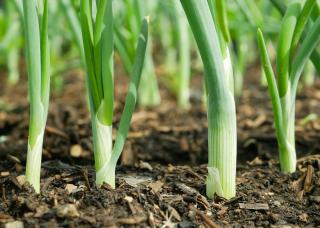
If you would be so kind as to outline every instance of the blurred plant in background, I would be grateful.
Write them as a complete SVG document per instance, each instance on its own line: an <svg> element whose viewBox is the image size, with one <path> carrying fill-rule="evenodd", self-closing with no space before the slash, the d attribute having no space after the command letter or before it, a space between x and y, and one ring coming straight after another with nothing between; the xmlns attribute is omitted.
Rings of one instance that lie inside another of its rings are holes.
<svg viewBox="0 0 320 228"><path fill-rule="evenodd" d="M23 47L23 40L22 31L21 20L17 6L15 1L6 1L2 3L2 7L0 13L0 60L1 64L5 65L5 67L8 73L7 80L10 85L14 85L18 82L20 75L19 68L20 52Z"/></svg>

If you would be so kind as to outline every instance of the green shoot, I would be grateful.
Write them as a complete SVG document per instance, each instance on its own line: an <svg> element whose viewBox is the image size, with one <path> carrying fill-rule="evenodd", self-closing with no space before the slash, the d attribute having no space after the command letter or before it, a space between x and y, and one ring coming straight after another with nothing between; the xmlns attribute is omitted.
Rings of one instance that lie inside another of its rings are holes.
<svg viewBox="0 0 320 228"><path fill-rule="evenodd" d="M26 42L26 48L27 62L30 102L30 120L29 131L28 148L26 170L26 179L34 188L36 192L40 193L40 175L43 139L47 117L49 101L50 80L49 65L50 67L49 54L48 31L48 0L38 2L34 0L23 1L24 23Z"/></svg>
<svg viewBox="0 0 320 228"><path fill-rule="evenodd" d="M0 51L1 55L5 56L7 61L8 79L8 84L13 85L17 83L19 79L19 65L20 51L22 42L21 31L20 13L16 6L14 2L10 1L6 1L4 4L3 27L5 32L1 38Z"/></svg>
<svg viewBox="0 0 320 228"><path fill-rule="evenodd" d="M296 47L303 29L302 28L310 15L307 11L312 9L310 5L313 0L307 0L303 8L299 1L293 1L287 9L282 22L276 58L277 66L277 83L276 81L268 55L262 33L259 29L258 32L258 42L261 60L268 83L269 93L271 97L276 131L279 148L280 162L281 170L286 173L290 173L296 170L295 132L295 102L298 82L305 64L312 53L320 42L320 17L315 21L311 29L308 29L306 36L301 43L301 47L296 51Z"/></svg>
<svg viewBox="0 0 320 228"><path fill-rule="evenodd" d="M125 17L124 25L118 20L115 21L116 25L114 28L115 30L115 45L124 63L125 68L128 73L131 73L135 55L135 46L137 41L137 37L139 37L139 29L141 25L142 20L145 15L149 14L151 2L147 1L133 0L125 0L123 2L125 9L126 14ZM152 38L149 34L147 49L145 59L145 65L141 76L141 80L138 92L138 104L143 107L154 107L160 104L161 100L154 64L152 53Z"/></svg>
<svg viewBox="0 0 320 228"><path fill-rule="evenodd" d="M309 9L311 12L311 17L312 21L314 21L319 17L320 11L320 4L316 2L316 7L312 6L312 4L315 4L313 0L309 1L307 1L304 7L304 13L302 13L300 18L299 19L300 26L297 26L297 31L295 31L296 35L295 33L294 43L298 42L300 35L302 42L305 38L306 34L302 32L301 29L302 29L304 24L307 22L306 18L310 18L307 16L310 14ZM320 54L319 52L316 48L309 57L318 73L320 73ZM286 5L280 0L271 0L271 1L276 8L277 8L281 15L284 15L287 9ZM295 48L294 47L291 51L291 56L295 50ZM312 8L314 9L312 12Z"/></svg>
<svg viewBox="0 0 320 228"><path fill-rule="evenodd" d="M131 79L121 120L114 147L112 149L112 131L113 109L114 98L113 93L114 89L113 80L113 51L114 47L113 34L113 19L112 0L99 0L96 14L93 10L94 1L81 0L80 17L83 43L87 74L87 86L89 95L93 137L94 151L96 174L96 183L99 185L106 183L115 188L115 171L116 165L122 151L129 128L131 118L135 107L137 96L137 91L139 84L146 50L148 33L148 23L146 19L142 22L141 34L140 32L134 63L131 74Z"/></svg>
<svg viewBox="0 0 320 228"><path fill-rule="evenodd" d="M207 187L207 194L211 199L215 193L228 199L235 196L236 184L235 180L236 174L236 153L237 149L236 120L235 103L229 80L224 69L222 49L219 40L219 36L207 0L180 0L186 14L197 44L203 62L205 74L205 82L207 95L208 113L208 130L209 152Z"/></svg>

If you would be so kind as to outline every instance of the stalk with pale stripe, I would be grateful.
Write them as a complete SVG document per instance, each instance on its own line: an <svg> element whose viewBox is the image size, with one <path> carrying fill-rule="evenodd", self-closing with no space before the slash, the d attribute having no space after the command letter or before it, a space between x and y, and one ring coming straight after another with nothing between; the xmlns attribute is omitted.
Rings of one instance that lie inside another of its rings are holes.
<svg viewBox="0 0 320 228"><path fill-rule="evenodd" d="M26 179L34 188L38 194L40 191L40 177L41 163L43 139L47 117L49 101L50 79L49 66L50 68L49 54L48 31L48 0L41 1L29 0L27 1L23 1L23 15L26 44L27 65L28 75L28 85L30 100L30 114L28 148L26 170Z"/></svg>
<svg viewBox="0 0 320 228"><path fill-rule="evenodd" d="M224 60L221 45L219 40L219 36L214 19L207 0L180 0L186 14L197 44L203 62L205 74L205 84L207 96L208 112L208 129L209 155L207 185L207 194L211 199L215 193L228 199L235 196L236 190L236 154L237 148L235 103L232 89L230 81L231 79L227 77L228 72L224 69ZM228 36L224 27L223 32L224 36Z"/></svg>
<svg viewBox="0 0 320 228"><path fill-rule="evenodd" d="M320 17L315 21L310 29L306 31L304 27L309 18L313 8L317 0L307 0L304 5L299 1L294 1L289 5L283 18L280 32L276 58L276 62L277 82L267 53L267 51L261 30L258 30L258 42L261 60L267 80L273 108L275 126L279 149L280 164L282 172L291 173L296 170L295 130L295 102L298 82L305 64L313 52L320 42ZM298 49L298 44L301 39L303 30L307 33L300 45Z"/></svg>
<svg viewBox="0 0 320 228"><path fill-rule="evenodd" d="M128 92L114 147L112 147L112 131L113 109L114 97L113 93L114 89L113 80L113 52L114 48L113 37L113 19L112 0L99 0L96 7L96 1L81 0L80 16L82 36L87 73L87 88L89 95L93 137L94 152L96 173L96 182L99 186L106 183L115 188L115 170L117 161L122 151L129 128L131 118L135 107L137 96L137 91L139 84L146 50L148 33L148 23L146 19L143 21L136 51L135 60L132 69ZM96 14L92 9L97 9Z"/></svg>

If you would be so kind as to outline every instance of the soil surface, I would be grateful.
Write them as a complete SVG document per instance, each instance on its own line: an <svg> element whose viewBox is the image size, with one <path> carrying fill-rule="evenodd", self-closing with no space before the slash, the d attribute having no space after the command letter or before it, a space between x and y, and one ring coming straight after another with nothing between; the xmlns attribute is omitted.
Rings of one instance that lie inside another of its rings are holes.
<svg viewBox="0 0 320 228"><path fill-rule="evenodd" d="M0 77L0 226L19 225L23 224L27 227L110 227L212 227L235 226L280 227L293 224L298 227L320 227L320 82L309 88L302 88L296 103L296 135L298 160L297 171L292 174L282 174L279 170L277 144L273 127L271 105L266 88L262 87L257 80L261 76L256 67L250 67L242 96L237 102L238 136L237 197L227 200L217 197L211 201L205 194L205 188L207 152L207 127L206 112L201 102L201 82L198 74L193 78L192 99L191 109L187 111L177 109L174 96L161 83L162 103L158 108L138 108L134 114L127 142L116 172L116 190L105 185L100 188L95 187L90 120L86 103L83 75L78 71L74 71L63 78L65 85L62 93L52 92L47 128L45 133L41 179L41 194L36 194L25 182L24 177L28 129L28 111L26 79L22 78L17 86L11 87L6 86L4 73ZM116 82L116 96L114 126L115 134L120 118L127 86L126 77L117 77Z"/></svg>

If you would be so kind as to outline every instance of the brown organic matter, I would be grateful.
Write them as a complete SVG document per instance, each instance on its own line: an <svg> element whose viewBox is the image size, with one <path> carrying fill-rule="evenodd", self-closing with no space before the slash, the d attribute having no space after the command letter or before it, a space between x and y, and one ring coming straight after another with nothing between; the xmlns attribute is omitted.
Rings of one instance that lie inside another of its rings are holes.
<svg viewBox="0 0 320 228"><path fill-rule="evenodd" d="M305 226L320 226L320 117L306 122L304 118L311 113L320 114L320 83L315 84L312 88L303 88L296 104L297 113L296 126L297 153L299 158L297 171L292 174L282 174L279 170L277 144L273 127L271 105L266 88L260 87L257 81L259 77L258 67L252 66L248 72L242 97L237 101L238 145L237 196L228 201L218 197L210 201L205 195L205 187L207 152L207 127L206 112L201 103L201 77L196 75L193 79L192 108L188 112L177 109L174 98L163 85L161 85L162 103L159 107L152 109L138 108L134 114L126 145L116 171L116 190L111 189L107 184L98 189L94 183L92 144L89 115L87 109L83 77L80 72L75 71L63 77L65 84L63 94L57 94L53 91L44 141L43 158L41 174L41 194L37 195L25 182L24 175L27 146L28 124L28 110L26 84L26 78L22 78L18 85L12 88L7 87L2 73L0 81L0 225L23 224L28 227L40 224L45 227L78 226L168 227L188 227L257 226L262 227L290 225ZM120 119L127 84L125 76L116 77L116 96L114 126L114 134Z"/></svg>

